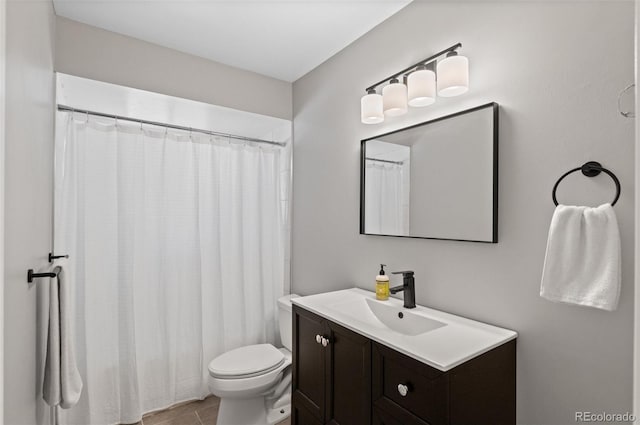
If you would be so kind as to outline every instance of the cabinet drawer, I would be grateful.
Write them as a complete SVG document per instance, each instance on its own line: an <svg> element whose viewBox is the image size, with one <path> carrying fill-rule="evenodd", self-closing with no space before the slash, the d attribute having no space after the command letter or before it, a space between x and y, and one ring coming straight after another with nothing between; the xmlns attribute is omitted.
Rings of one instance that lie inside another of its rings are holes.
<svg viewBox="0 0 640 425"><path fill-rule="evenodd" d="M375 342L373 352L373 401L374 405L386 411L394 410L400 413L399 407L416 416L431 425L443 424L448 422L448 378L446 374L422 363L392 350ZM406 389L403 395L399 389L398 385L403 385Z"/></svg>

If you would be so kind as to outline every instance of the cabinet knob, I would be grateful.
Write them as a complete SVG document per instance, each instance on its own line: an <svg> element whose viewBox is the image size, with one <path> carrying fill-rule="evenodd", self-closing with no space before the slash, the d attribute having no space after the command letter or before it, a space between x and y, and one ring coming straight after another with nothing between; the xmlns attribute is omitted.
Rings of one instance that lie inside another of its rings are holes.
<svg viewBox="0 0 640 425"><path fill-rule="evenodd" d="M321 344L322 342L323 347L327 347L328 346L330 342L328 338L326 338L322 337Z"/></svg>
<svg viewBox="0 0 640 425"><path fill-rule="evenodd" d="M322 344L322 340L324 338L320 335L318 333L315 337L316 343L320 344L321 342Z"/></svg>
<svg viewBox="0 0 640 425"><path fill-rule="evenodd" d="M403 384L398 384L397 389L399 393L402 397L404 397L408 394L409 390L408 386Z"/></svg>

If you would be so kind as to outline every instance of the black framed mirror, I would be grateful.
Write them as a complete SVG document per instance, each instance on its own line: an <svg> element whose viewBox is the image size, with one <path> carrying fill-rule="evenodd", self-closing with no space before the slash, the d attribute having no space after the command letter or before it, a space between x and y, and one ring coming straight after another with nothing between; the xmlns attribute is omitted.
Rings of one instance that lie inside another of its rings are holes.
<svg viewBox="0 0 640 425"><path fill-rule="evenodd" d="M493 243L498 242L498 127L499 105L493 102L361 141L360 230L360 234Z"/></svg>

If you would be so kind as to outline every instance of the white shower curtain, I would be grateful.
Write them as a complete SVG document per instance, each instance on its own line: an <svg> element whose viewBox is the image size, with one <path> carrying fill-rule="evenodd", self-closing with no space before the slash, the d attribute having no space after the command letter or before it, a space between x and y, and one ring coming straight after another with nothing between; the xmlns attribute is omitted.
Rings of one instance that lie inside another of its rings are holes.
<svg viewBox="0 0 640 425"><path fill-rule="evenodd" d="M55 207L55 252L69 254L75 277L76 338L80 371L85 384L79 405L62 413L62 423L92 425L137 422L143 413L207 395L208 361L222 352L246 344L277 341L276 300L283 292L287 221L288 147L249 143L169 130L59 111L56 144Z"/></svg>
<svg viewBox="0 0 640 425"><path fill-rule="evenodd" d="M407 211L404 186L404 177L405 168L403 164L385 163L368 159L366 163L365 218L365 229L366 233L389 235L408 235L408 221L405 217Z"/></svg>

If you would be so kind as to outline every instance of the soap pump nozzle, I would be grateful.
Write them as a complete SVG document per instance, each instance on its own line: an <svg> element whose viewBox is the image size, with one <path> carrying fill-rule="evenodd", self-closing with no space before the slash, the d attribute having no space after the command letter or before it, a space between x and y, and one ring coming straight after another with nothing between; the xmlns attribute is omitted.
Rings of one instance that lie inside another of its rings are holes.
<svg viewBox="0 0 640 425"><path fill-rule="evenodd" d="M386 265L384 264L380 264L381 268L379 272L379 275L385 275L385 272L384 267L386 267Z"/></svg>

